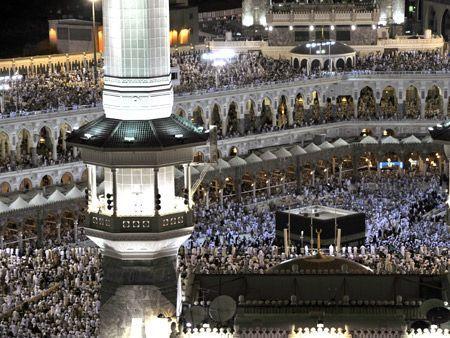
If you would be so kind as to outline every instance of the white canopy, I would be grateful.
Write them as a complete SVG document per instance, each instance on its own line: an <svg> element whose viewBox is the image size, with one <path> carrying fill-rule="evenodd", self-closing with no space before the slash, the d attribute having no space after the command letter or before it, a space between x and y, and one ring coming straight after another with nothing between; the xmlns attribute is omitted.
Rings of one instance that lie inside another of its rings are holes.
<svg viewBox="0 0 450 338"><path fill-rule="evenodd" d="M420 139L413 135L410 136L401 140L401 143L406 144L418 144L422 143Z"/></svg>
<svg viewBox="0 0 450 338"><path fill-rule="evenodd" d="M277 156L276 156L271 152L268 150L267 151L260 155L260 158L265 161L277 159Z"/></svg>
<svg viewBox="0 0 450 338"><path fill-rule="evenodd" d="M300 155L307 154L307 153L303 148L298 145L295 145L290 149L290 153L294 156Z"/></svg>
<svg viewBox="0 0 450 338"><path fill-rule="evenodd" d="M327 141L325 141L320 145L318 146L323 150L328 149L332 149L335 147L332 144Z"/></svg>
<svg viewBox="0 0 450 338"><path fill-rule="evenodd" d="M398 144L400 143L398 139L391 136L389 136L387 137L383 139L382 139L381 143L384 144Z"/></svg>
<svg viewBox="0 0 450 338"><path fill-rule="evenodd" d="M191 166L191 175L196 175L200 174L199 170L198 170L193 166Z"/></svg>
<svg viewBox="0 0 450 338"><path fill-rule="evenodd" d="M315 143L311 143L306 147L304 148L307 153L311 153L321 151L321 148L314 144Z"/></svg>
<svg viewBox="0 0 450 338"><path fill-rule="evenodd" d="M374 137L370 136L367 136L363 138L360 142L362 144L378 144L378 142Z"/></svg>
<svg viewBox="0 0 450 338"><path fill-rule="evenodd" d="M250 164L255 163L259 163L263 161L263 160L254 153L251 153L245 160L246 162Z"/></svg>
<svg viewBox="0 0 450 338"><path fill-rule="evenodd" d="M51 202L55 202L62 201L66 200L66 197L57 189L48 197L48 201Z"/></svg>
<svg viewBox="0 0 450 338"><path fill-rule="evenodd" d="M175 168L175 178L177 178L177 179L182 177L184 176L184 172L177 168Z"/></svg>
<svg viewBox="0 0 450 338"><path fill-rule="evenodd" d="M85 195L75 186L66 194L66 199L76 199L81 198Z"/></svg>
<svg viewBox="0 0 450 338"><path fill-rule="evenodd" d="M27 208L29 207L29 205L23 198L19 196L9 207L10 210L15 210Z"/></svg>
<svg viewBox="0 0 450 338"><path fill-rule="evenodd" d="M333 142L333 146L336 147L347 146L350 144L341 138L340 138L338 139L337 140Z"/></svg>
<svg viewBox="0 0 450 338"><path fill-rule="evenodd" d="M228 161L229 165L232 167L244 166L248 163L243 159L238 156L236 156L234 157Z"/></svg>
<svg viewBox="0 0 450 338"><path fill-rule="evenodd" d="M230 164L224 160L219 158L216 165L215 164L216 169L223 169L230 168Z"/></svg>
<svg viewBox="0 0 450 338"><path fill-rule="evenodd" d="M45 205L47 203L47 199L43 197L44 196L40 193L38 193L29 201L29 205L32 206L36 206Z"/></svg>
<svg viewBox="0 0 450 338"><path fill-rule="evenodd" d="M277 157L278 158L283 158L292 157L292 154L287 150L283 147L282 147L279 149L274 153Z"/></svg>

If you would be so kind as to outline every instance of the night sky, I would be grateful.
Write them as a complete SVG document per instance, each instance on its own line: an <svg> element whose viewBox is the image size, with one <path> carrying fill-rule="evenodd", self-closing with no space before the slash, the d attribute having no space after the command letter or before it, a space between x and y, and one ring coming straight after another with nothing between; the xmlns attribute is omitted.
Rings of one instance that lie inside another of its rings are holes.
<svg viewBox="0 0 450 338"><path fill-rule="evenodd" d="M90 9L91 4L89 0L3 0L1 4L0 17L0 58L16 57L40 54L47 54L53 52L48 43L48 19L72 18L91 19ZM191 5L199 5L201 9L208 10L225 6L240 6L241 0L190 0Z"/></svg>

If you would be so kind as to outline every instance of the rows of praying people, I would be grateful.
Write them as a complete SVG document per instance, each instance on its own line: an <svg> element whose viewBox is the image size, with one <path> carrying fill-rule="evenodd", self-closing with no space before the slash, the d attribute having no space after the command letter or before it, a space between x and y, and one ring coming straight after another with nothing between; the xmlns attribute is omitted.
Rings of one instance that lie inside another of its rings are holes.
<svg viewBox="0 0 450 338"><path fill-rule="evenodd" d="M445 197L440 186L439 177L431 174L424 176L407 175L400 177L383 173L382 177L374 176L364 176L358 184L347 181L343 185L335 183L305 187L298 193L291 192L292 208L313 205L323 205L366 213L366 245L357 248L343 247L339 253L334 246L325 249L330 253L356 261L373 269L374 273L413 273L434 274L447 272L449 260L448 251L450 243L444 218L445 208ZM261 273L287 259L303 255L310 255L315 252L307 246L301 247L298 242L290 248L287 256L284 249L275 246L275 222L274 213L277 209L285 210L287 205L273 205L269 208L256 204L251 206L227 200L223 205L214 205L207 209L200 207L196 212L197 224L193 235L180 250L178 270L185 275L190 272L203 273L237 273L248 272Z"/></svg>

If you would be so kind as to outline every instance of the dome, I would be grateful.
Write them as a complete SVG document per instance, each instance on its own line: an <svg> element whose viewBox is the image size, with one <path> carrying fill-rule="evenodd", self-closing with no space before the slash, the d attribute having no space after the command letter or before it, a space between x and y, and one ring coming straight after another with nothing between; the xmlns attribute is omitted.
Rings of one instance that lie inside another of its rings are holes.
<svg viewBox="0 0 450 338"><path fill-rule="evenodd" d="M318 55L317 51L324 50L326 55L339 55L355 53L355 50L351 47L343 43L335 41L315 41L310 42L306 42L299 45L292 49L291 53L295 54L304 55L312 55L316 56ZM331 48L329 47L330 42L331 42Z"/></svg>
<svg viewBox="0 0 450 338"><path fill-rule="evenodd" d="M284 262L270 269L268 273L275 273L285 271L298 272L302 270L306 270L318 272L341 273L345 273L356 274L363 273L365 274L374 272L371 269L363 265L347 259L332 256L328 256L321 254L316 254L318 255L292 259Z"/></svg>

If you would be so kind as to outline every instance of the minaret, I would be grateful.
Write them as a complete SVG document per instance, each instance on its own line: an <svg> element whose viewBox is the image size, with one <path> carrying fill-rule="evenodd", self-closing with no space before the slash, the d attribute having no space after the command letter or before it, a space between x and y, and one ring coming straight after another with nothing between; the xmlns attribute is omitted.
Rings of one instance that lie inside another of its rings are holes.
<svg viewBox="0 0 450 338"><path fill-rule="evenodd" d="M169 25L169 0L103 0L104 39L105 43L105 72L104 105L105 115L73 132L67 142L80 149L81 155L89 170L87 236L100 247L103 253L103 267L101 325L101 337L131 337L137 332L146 332L146 336L159 337L152 329L152 320L161 315L175 315L177 283L175 268L177 250L190 235L193 227L190 172L195 146L207 144L207 135L185 119L172 115L173 95L170 71ZM175 193L175 166L183 166L185 181L184 191ZM97 177L103 178L103 183L98 184Z"/></svg>

